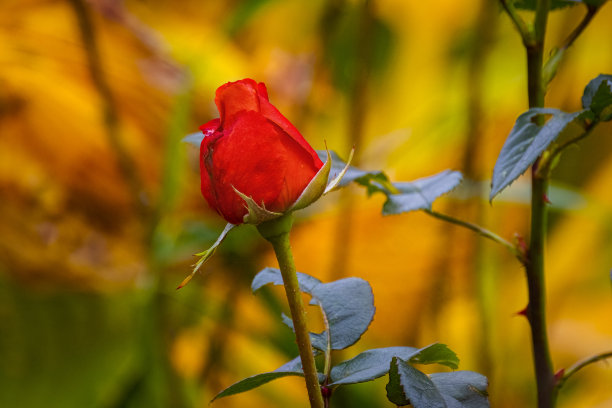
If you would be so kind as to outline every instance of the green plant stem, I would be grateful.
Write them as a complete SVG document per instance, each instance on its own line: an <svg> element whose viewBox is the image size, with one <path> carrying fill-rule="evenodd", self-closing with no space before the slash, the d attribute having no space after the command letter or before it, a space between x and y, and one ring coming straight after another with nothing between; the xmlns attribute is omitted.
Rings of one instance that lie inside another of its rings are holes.
<svg viewBox="0 0 612 408"><path fill-rule="evenodd" d="M308 329L306 321L306 314L298 281L293 257L289 240L289 232L291 221L291 214L283 216L284 220L274 220L261 224L258 228L261 234L272 244L280 269L290 310L302 365L311 408L325 408L322 396ZM276 226L278 222L283 223L286 219L289 226L278 231L271 232L264 224Z"/></svg>
<svg viewBox="0 0 612 408"><path fill-rule="evenodd" d="M322 305L320 305L324 322L325 329L327 333L327 344L326 349L324 355L324 371L323 371L325 378L324 383L326 387L330 380L331 367L332 363L331 358L331 333L329 321L327 315L323 309ZM330 391L322 394L324 402L324 408L328 408L330 403L331 393L331 389Z"/></svg>
<svg viewBox="0 0 612 408"><path fill-rule="evenodd" d="M522 38L523 42L526 46L532 42L532 36L530 30L525 22L514 7L513 3L509 0L499 0L502 6L514 24Z"/></svg>
<svg viewBox="0 0 612 408"><path fill-rule="evenodd" d="M564 150L573 145L577 143L585 138L590 135L593 130L598 122L592 122L586 127L583 133L578 136L573 138L558 146L554 149L548 162L553 164L556 158L556 157L560 155Z"/></svg>
<svg viewBox="0 0 612 408"><path fill-rule="evenodd" d="M608 351L600 354L589 357L576 363L566 370L563 376L556 385L557 389L560 389L569 378L583 368L589 365L612 357L612 351Z"/></svg>
<svg viewBox="0 0 612 408"><path fill-rule="evenodd" d="M426 214L447 222L458 225L471 230L505 247L523 263L526 262L523 255L516 246L500 236L478 225L468 222L443 214L430 210L425 210Z"/></svg>
<svg viewBox="0 0 612 408"><path fill-rule="evenodd" d="M533 359L536 379L538 408L553 408L556 403L556 396L555 379L548 341L546 317L546 294L544 264L544 252L547 223L547 189L548 185L547 172L541 174L537 172L540 157L532 167L531 206L531 229L527 263L525 264L528 290L528 305L526 313L531 329ZM538 0L534 22L534 44L526 46L527 58L528 86L529 107L544 107L545 87L542 76L545 35L550 4L550 0Z"/></svg>
<svg viewBox="0 0 612 408"><path fill-rule="evenodd" d="M564 43L560 48L560 49L564 50L568 49L581 34L591 21L599 10L599 6L585 4L587 8L587 12L584 17L579 24L570 34L566 39Z"/></svg>
<svg viewBox="0 0 612 408"><path fill-rule="evenodd" d="M329 379L330 374L331 370L331 333L329 321L327 315L323 310L322 305L321 307L324 324L327 334L327 344L324 356L324 373L326 380L326 384Z"/></svg>
<svg viewBox="0 0 612 408"><path fill-rule="evenodd" d="M599 10L599 6L584 4L587 8L587 12L576 28L570 33L561 46L556 49L553 49L550 56L544 65L543 72L544 70L544 85L550 83L556 74L557 69L563 58L565 53L582 33L586 28Z"/></svg>

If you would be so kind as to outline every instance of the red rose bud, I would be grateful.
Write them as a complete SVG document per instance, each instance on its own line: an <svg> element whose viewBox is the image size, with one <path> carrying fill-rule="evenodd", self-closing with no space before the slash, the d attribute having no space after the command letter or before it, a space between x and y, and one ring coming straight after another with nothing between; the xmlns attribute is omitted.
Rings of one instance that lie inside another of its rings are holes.
<svg viewBox="0 0 612 408"><path fill-rule="evenodd" d="M265 85L249 78L240 81L227 83L217 89L215 101L221 117L199 127L204 135L200 148L201 191L208 204L230 223L241 224L248 213L247 204L251 207L255 204L271 213L283 213L291 208L324 164L299 132L269 101Z"/></svg>

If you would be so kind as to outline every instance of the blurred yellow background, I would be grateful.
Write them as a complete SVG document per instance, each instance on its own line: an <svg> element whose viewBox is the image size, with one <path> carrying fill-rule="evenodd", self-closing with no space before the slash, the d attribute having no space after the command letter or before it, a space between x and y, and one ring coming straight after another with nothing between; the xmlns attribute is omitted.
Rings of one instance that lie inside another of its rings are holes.
<svg viewBox="0 0 612 408"><path fill-rule="evenodd" d="M509 239L528 233L527 180L519 180L489 206L486 199L495 159L514 121L527 105L525 63L520 38L495 1L307 0L178 1L158 0L0 0L0 407L206 407L216 393L241 378L274 369L298 354L290 331L279 322L285 306L281 291L265 290L253 297L249 281L262 266L277 266L269 248L250 226L232 232L202 273L180 292L174 289L189 272L193 254L210 246L224 225L209 209L199 193L198 151L180 140L216 115L214 89L226 82L248 77L267 83L271 100L318 150L326 145L343 156L356 144L359 167L386 170L393 180L413 180L449 168L460 170L472 181L435 204L436 210L480 223ZM534 396L528 324L515 314L526 305L526 285L520 265L501 247L420 213L381 217L382 196L369 197L356 186L328 196L301 214L292 239L298 270L327 281L355 275L371 282L378 313L360 343L336 355L338 362L370 347L423 346L439 340L458 353L463 368L489 376L492 407L531 407ZM612 167L611 124L603 124L577 149L568 150L554 174L547 267L550 340L556 369L592 354L612 349ZM606 5L570 51L550 89L546 105L570 111L579 109L583 87L599 73L612 73L612 6ZM612 407L612 368L599 362L570 379L559 397L559 407ZM289 377L242 395L215 401L215 407L303 407L307 402L303 380ZM334 407L389 407L383 381L341 388L331 401ZM585 12L576 6L551 14L548 45L558 44Z"/></svg>

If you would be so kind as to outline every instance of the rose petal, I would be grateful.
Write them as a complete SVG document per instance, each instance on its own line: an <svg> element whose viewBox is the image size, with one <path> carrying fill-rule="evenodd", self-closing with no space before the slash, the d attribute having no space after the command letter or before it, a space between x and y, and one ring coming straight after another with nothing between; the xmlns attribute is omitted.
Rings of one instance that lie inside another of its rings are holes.
<svg viewBox="0 0 612 408"><path fill-rule="evenodd" d="M260 97L258 91L258 85L253 79L243 79L242 81L230 82L217 88L215 102L219 110L222 128L232 126L237 114L243 111L260 111Z"/></svg>
<svg viewBox="0 0 612 408"><path fill-rule="evenodd" d="M319 169L312 164L310 153L297 143L278 126L268 120L259 113L251 111L244 111L237 114L232 128L224 130L223 136L215 139L214 143L208 146L208 151L214 151L214 156L202 154L203 171L202 176L202 187L206 185L215 192L201 191L212 207L217 209L227 221L236 224L240 223L247 212L244 201L236 194L235 189L250 197L258 204L264 204L270 211L283 212L296 200Z"/></svg>

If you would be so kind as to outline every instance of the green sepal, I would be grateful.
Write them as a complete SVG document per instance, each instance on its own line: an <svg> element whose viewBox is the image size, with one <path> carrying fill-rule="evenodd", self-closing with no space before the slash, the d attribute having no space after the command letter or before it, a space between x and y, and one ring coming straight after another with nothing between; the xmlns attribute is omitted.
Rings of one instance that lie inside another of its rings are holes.
<svg viewBox="0 0 612 408"><path fill-rule="evenodd" d="M296 201L289 207L288 211L293 211L305 208L320 198L326 190L327 182L331 168L332 162L331 157L328 150L327 155L327 160L303 191Z"/></svg>
<svg viewBox="0 0 612 408"><path fill-rule="evenodd" d="M194 275L200 268L209 258L213 256L217 248L223 241L227 235L236 225L228 223L213 245L206 250L194 255L201 258L193 265L193 269L191 274L185 278L177 288L177 290L183 287L190 282Z"/></svg>
<svg viewBox="0 0 612 408"><path fill-rule="evenodd" d="M345 175L349 169L355 152L355 148L353 147L350 152L349 157L344 167L336 177L328 184L323 193L326 194L330 192L339 187L340 183ZM328 160L331 161L331 157L329 151L327 151L328 156Z"/></svg>
<svg viewBox="0 0 612 408"><path fill-rule="evenodd" d="M233 189L245 202L248 213L244 215L243 220L244 224L252 224L256 225L261 223L267 221L277 218L283 215L282 213L273 212L266 209L264 203L260 206L250 197L245 195L235 188Z"/></svg>

